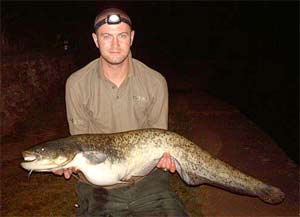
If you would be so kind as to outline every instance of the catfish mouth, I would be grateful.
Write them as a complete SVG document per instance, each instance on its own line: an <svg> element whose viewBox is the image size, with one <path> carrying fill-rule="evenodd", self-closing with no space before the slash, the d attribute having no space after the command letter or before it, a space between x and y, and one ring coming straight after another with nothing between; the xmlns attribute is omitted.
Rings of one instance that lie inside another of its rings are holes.
<svg viewBox="0 0 300 217"><path fill-rule="evenodd" d="M22 153L24 161L21 164L22 167L27 170L34 171L38 171L45 172L50 171L56 169L60 169L62 168L71 161L73 160L66 157L58 156L60 157L56 158L52 159L51 157L49 158L38 153L29 151L24 151Z"/></svg>
<svg viewBox="0 0 300 217"><path fill-rule="evenodd" d="M22 153L24 161L25 162L32 162L38 159L40 157L36 154L31 152L25 151L23 152Z"/></svg>

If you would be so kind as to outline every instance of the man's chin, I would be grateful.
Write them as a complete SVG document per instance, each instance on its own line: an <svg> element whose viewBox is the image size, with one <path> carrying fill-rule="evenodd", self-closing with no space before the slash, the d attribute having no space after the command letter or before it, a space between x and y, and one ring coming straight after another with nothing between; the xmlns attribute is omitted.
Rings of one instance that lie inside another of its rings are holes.
<svg viewBox="0 0 300 217"><path fill-rule="evenodd" d="M102 56L103 60L112 65L118 65L123 63L128 57L128 54L127 56L114 58L110 58L110 57L108 58L104 56Z"/></svg>
<svg viewBox="0 0 300 217"><path fill-rule="evenodd" d="M106 61L110 64L113 65L117 65L121 64L126 60L124 59L122 60L110 61Z"/></svg>

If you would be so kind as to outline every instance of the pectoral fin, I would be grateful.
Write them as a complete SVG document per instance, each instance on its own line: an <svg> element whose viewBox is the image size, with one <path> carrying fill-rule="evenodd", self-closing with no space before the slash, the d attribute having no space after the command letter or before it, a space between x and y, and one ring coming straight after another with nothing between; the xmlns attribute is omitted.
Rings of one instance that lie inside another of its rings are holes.
<svg viewBox="0 0 300 217"><path fill-rule="evenodd" d="M85 157L88 162L89 163L94 165L99 164L105 161L107 157L104 153L95 151L88 151L83 153L83 157Z"/></svg>

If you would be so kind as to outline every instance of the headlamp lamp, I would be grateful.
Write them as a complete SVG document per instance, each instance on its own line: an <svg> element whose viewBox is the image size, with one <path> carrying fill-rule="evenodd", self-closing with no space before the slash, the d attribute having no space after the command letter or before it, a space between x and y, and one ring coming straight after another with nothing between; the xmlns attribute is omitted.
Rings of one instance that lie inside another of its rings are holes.
<svg viewBox="0 0 300 217"><path fill-rule="evenodd" d="M122 22L126 23L130 26L132 26L131 22L129 22L131 21L125 18L120 16L120 14L113 14L109 15L104 19L101 20L94 25L94 27L95 33L99 27L106 23L110 25L113 25L118 24Z"/></svg>

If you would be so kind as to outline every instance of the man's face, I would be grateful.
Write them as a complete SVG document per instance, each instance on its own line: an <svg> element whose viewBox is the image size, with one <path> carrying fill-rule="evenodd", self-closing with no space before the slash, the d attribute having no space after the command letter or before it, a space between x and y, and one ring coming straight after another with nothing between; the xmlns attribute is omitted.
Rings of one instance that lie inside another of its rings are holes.
<svg viewBox="0 0 300 217"><path fill-rule="evenodd" d="M127 58L130 51L130 48L132 44L134 36L134 31L132 31L129 25L123 22L122 23L110 25L106 23L99 28L96 33L97 34L93 33L93 37L95 44L99 50L103 59L107 62L111 64L116 65L121 63ZM104 19L100 18L99 20Z"/></svg>

